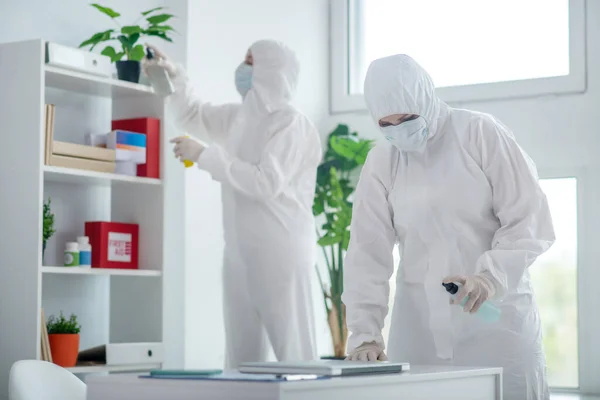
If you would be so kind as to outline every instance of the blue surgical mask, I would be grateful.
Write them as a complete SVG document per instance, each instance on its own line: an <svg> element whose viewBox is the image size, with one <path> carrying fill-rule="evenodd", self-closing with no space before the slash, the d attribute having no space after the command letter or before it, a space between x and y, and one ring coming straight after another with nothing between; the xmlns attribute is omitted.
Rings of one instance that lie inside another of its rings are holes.
<svg viewBox="0 0 600 400"><path fill-rule="evenodd" d="M241 63L237 68L235 72L235 85L238 92L243 97L245 97L247 93L252 87L252 83L253 67L245 63Z"/></svg>
<svg viewBox="0 0 600 400"><path fill-rule="evenodd" d="M424 151L428 137L428 130L427 123L423 117L420 116L413 120L406 121L398 125L394 125L381 128L382 131L386 139L392 144L401 150L409 152L417 152L421 153Z"/></svg>

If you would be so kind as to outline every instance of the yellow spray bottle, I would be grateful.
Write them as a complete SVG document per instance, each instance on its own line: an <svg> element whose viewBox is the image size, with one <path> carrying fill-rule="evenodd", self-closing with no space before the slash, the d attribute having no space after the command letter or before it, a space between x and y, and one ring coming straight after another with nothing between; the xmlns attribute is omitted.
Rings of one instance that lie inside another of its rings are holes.
<svg viewBox="0 0 600 400"><path fill-rule="evenodd" d="M189 168L193 166L195 164L192 161L188 160L183 160L183 165L184 163L185 168ZM189 135L185 135L186 138L189 138Z"/></svg>

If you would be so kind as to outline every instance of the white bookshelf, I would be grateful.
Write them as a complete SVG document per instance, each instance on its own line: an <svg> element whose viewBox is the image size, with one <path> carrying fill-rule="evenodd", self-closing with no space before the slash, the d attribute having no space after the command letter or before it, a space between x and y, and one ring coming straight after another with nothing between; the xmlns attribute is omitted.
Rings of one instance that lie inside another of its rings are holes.
<svg viewBox="0 0 600 400"><path fill-rule="evenodd" d="M169 118L164 100L154 94L150 87L45 65L45 42L40 39L0 45L0 73L3 89L0 93L0 284L0 324L5 327L0 337L0 399L4 399L10 366L17 360L40 359L41 309L45 316L76 313L81 324L80 350L108 343L158 342L164 345L165 360L161 362L115 366L76 367L71 370L76 373L121 372L155 369L163 366L182 367L169 350L180 345L174 342L182 337L167 321L171 312L181 306L184 261L184 167L172 156L169 138L179 135ZM44 165L44 139L45 129L44 106L47 102L55 105L56 113L54 135L56 140L83 143L85 133L110 132L112 119L152 117L161 119L161 179L153 179L48 166ZM61 267L65 242L84 234L84 222L97 220L138 223L139 227L139 270ZM42 261L42 204L50 196L57 233L50 240Z"/></svg>

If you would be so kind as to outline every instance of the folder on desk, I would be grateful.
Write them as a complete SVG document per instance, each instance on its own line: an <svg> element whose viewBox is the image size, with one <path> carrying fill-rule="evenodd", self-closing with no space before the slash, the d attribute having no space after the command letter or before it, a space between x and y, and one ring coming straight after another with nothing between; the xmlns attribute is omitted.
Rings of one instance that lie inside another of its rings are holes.
<svg viewBox="0 0 600 400"><path fill-rule="evenodd" d="M191 373L173 374L159 374L141 375L140 378L149 379L200 380L226 381L249 382L282 382L289 381L310 380L327 379L330 377L309 374L305 375L286 375L264 374L249 374L232 371L215 374L195 374Z"/></svg>

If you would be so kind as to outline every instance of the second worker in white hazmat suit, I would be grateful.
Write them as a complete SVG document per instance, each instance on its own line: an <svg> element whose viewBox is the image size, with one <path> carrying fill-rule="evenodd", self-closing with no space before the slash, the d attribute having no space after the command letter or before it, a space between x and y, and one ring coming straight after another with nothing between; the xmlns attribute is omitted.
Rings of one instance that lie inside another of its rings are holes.
<svg viewBox="0 0 600 400"><path fill-rule="evenodd" d="M390 329L388 357L392 361L406 361L419 365L442 365L503 367L504 398L508 400L549 399L540 319L528 268L556 240L547 200L539 185L535 166L506 127L490 115L449 107L436 96L434 85L426 72L409 56L397 55L374 61L367 72L364 89L365 99L371 115L388 141L378 144L370 153L362 172L355 196L350 243L346 259L343 301L347 308L350 360L386 359L381 331L388 311L389 280L394 270L392 250L398 244L401 258L398 269L396 294ZM488 324L472 314L487 300L494 301L501 311L500 320ZM449 296L441 282L455 282L462 285L455 303L468 294L469 300L464 307L449 304Z"/></svg>
<svg viewBox="0 0 600 400"><path fill-rule="evenodd" d="M312 206L315 190L316 172L322 153L319 135L311 121L289 104L298 80L299 64L293 52L286 46L276 41L262 40L253 44L235 73L236 88L243 98L243 103L218 105L202 102L193 92L184 71L167 60L163 53L154 49L159 58L155 62L165 67L173 79L175 91L168 100L180 126L191 135L197 136L206 131L214 143L209 146L191 138L181 137L174 139L176 157L198 163L197 167L207 172L222 185L222 195L225 243L223 281L227 368L234 368L243 362L266 360L269 341L279 361L310 360L316 358L316 345L310 283L315 261L315 228Z"/></svg>

